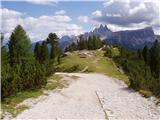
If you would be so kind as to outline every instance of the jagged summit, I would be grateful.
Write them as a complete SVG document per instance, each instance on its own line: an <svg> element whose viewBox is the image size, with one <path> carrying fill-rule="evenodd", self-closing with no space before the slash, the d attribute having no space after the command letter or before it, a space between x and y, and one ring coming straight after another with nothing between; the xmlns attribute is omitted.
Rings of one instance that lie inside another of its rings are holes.
<svg viewBox="0 0 160 120"><path fill-rule="evenodd" d="M98 31L96 30L101 31L110 31L111 33L111 30L106 26L108 25L102 25L101 23L101 25L93 30L94 32L95 30Z"/></svg>
<svg viewBox="0 0 160 120"><path fill-rule="evenodd" d="M77 42L80 38L78 37L82 36L80 37L85 40L90 36L94 36L93 35L99 36L102 40L107 41L107 43L113 44L117 44L127 48L134 49L141 48L145 45L151 45L155 39L156 39L160 40L160 36L154 34L154 32L151 26L140 29L134 30L129 30L113 32L106 26L108 25L103 25L101 24L100 26L96 28L92 31L88 32L85 33L78 36L61 36L63 37L59 40L60 46L63 50L67 46L73 42Z"/></svg>

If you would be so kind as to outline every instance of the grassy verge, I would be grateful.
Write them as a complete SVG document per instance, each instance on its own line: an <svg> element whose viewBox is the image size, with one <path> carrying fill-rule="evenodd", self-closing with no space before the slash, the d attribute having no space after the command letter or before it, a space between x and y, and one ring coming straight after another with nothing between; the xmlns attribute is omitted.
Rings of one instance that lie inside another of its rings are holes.
<svg viewBox="0 0 160 120"><path fill-rule="evenodd" d="M139 93L143 95L143 96L147 98L152 96L152 92L151 91L143 90L139 90Z"/></svg>
<svg viewBox="0 0 160 120"><path fill-rule="evenodd" d="M93 72L105 74L111 77L118 78L116 79L124 80L126 82L128 81L128 77L124 74L119 71L115 64L113 60L106 57L104 57L104 55L103 51L98 51L99 50L95 51L90 51L91 53L91 55L90 55L85 58L80 58L80 55L79 57L78 52L74 52L67 56L62 59L62 63L56 67L59 68L56 70L63 72L78 72L82 70L87 66L88 68L88 70L84 72ZM114 52L115 55L119 53L118 52L116 48ZM74 70L73 67L75 66L76 66Z"/></svg>
<svg viewBox="0 0 160 120"><path fill-rule="evenodd" d="M4 113L4 111L11 113L12 116L15 117L20 113L29 107L25 105L17 105L22 102L26 99L31 98L36 98L41 95L43 95L43 90L52 90L58 87L63 87L62 84L61 85L59 81L62 77L59 75L55 75L55 74L53 75L48 78L46 86L45 85L43 89L33 90L20 92L13 96L11 96L7 98L6 98L1 102L1 106Z"/></svg>
<svg viewBox="0 0 160 120"><path fill-rule="evenodd" d="M9 97L3 100L1 106L2 104L2 110L5 111L6 111L12 114L13 118L14 117L18 114L22 112L24 110L28 108L28 106L22 105L21 105L17 107L17 105L23 101L24 100L30 98L35 98L43 94L42 90L34 90L30 91L26 91L20 92L18 93L14 96Z"/></svg>
<svg viewBox="0 0 160 120"><path fill-rule="evenodd" d="M53 74L55 75L50 76L47 81L47 83L45 87L46 90L52 90L58 87L58 88L62 88L63 86L59 80L63 78L61 77L63 76L57 75Z"/></svg>

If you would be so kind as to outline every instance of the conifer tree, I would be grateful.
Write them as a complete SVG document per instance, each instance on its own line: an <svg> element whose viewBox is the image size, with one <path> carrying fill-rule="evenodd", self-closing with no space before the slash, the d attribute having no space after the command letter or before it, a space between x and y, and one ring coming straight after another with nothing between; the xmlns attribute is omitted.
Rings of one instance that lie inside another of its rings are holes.
<svg viewBox="0 0 160 120"><path fill-rule="evenodd" d="M49 54L47 45L45 41L42 42L41 51L41 62L44 63L48 63L49 61Z"/></svg>
<svg viewBox="0 0 160 120"><path fill-rule="evenodd" d="M10 37L10 40L8 45L9 49L10 64L13 66L14 65L26 63L26 62L34 60L33 59L33 54L32 52L30 40L24 29L23 29L21 25L17 25L17 26L12 33Z"/></svg>
<svg viewBox="0 0 160 120"><path fill-rule="evenodd" d="M142 59L142 53L140 49L138 49L137 52L138 58L141 59Z"/></svg>
<svg viewBox="0 0 160 120"><path fill-rule="evenodd" d="M58 37L55 33L51 33L48 35L47 42L49 42L51 45L51 49L50 58L54 60L56 59L58 51Z"/></svg>
<svg viewBox="0 0 160 120"><path fill-rule="evenodd" d="M143 57L146 64L148 64L148 59L149 51L147 46L145 45L142 52Z"/></svg>
<svg viewBox="0 0 160 120"><path fill-rule="evenodd" d="M156 76L156 78L160 77L160 44L157 39L153 44L153 45L150 50L150 59L149 63L151 70L151 71L155 78Z"/></svg>
<svg viewBox="0 0 160 120"><path fill-rule="evenodd" d="M89 36L88 41L88 50L92 50L93 48L93 43L92 45L93 41L92 43L92 38L93 37Z"/></svg>
<svg viewBox="0 0 160 120"><path fill-rule="evenodd" d="M37 42L34 49L34 55L36 59L36 60L40 61L41 53L41 44L40 46L39 42Z"/></svg>

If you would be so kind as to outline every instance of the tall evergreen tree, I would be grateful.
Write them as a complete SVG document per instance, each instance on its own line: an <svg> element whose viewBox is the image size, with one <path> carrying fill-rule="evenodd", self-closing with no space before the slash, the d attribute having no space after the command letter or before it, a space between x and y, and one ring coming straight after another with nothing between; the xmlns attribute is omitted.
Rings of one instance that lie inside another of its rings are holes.
<svg viewBox="0 0 160 120"><path fill-rule="evenodd" d="M46 67L35 60L33 54L29 37L28 36L22 27L23 26L18 25L11 34L9 43L8 46L9 50L7 53L7 50L1 48L3 51L2 59L3 60L2 73L1 81L2 83L2 98L4 98L8 96L16 94L18 91L22 91L22 90L39 88L46 83ZM46 48L46 44L41 45L44 47L37 47L39 46L37 43L35 50L35 56L40 57L41 55L40 56L41 49L36 49L39 48L45 48L41 50L44 54L42 55L45 56L45 60L48 59L47 54ZM7 56L5 57L3 57L3 56Z"/></svg>
<svg viewBox="0 0 160 120"><path fill-rule="evenodd" d="M140 49L138 49L137 52L138 58L141 59L142 59L142 53Z"/></svg>
<svg viewBox="0 0 160 120"><path fill-rule="evenodd" d="M153 44L153 45L150 50L150 59L149 63L151 70L151 71L155 78L156 76L156 78L160 77L160 44L157 39Z"/></svg>
<svg viewBox="0 0 160 120"><path fill-rule="evenodd" d="M56 33L49 33L47 40L47 42L51 43L54 42L52 43L57 44L58 40L58 35L57 37Z"/></svg>
<svg viewBox="0 0 160 120"><path fill-rule="evenodd" d="M92 43L92 38L93 37L89 36L88 41L88 50L92 50L93 48L93 43L92 45L93 41Z"/></svg>
<svg viewBox="0 0 160 120"><path fill-rule="evenodd" d="M148 64L148 62L149 52L148 47L149 46L145 45L142 52L143 57L146 64Z"/></svg>
<svg viewBox="0 0 160 120"><path fill-rule="evenodd" d="M23 29L21 25L18 25L14 30L11 35L10 38L9 45L8 43L9 51L10 62L12 66L15 65L25 63L31 60L33 60L33 54L32 52L30 40L24 29Z"/></svg>
<svg viewBox="0 0 160 120"><path fill-rule="evenodd" d="M36 59L36 60L40 61L41 53L41 44L40 46L39 42L37 42L34 49L34 55Z"/></svg>
<svg viewBox="0 0 160 120"><path fill-rule="evenodd" d="M49 61L49 54L47 45L45 41L42 42L41 51L41 56L42 60L41 58L42 63L48 63Z"/></svg>
<svg viewBox="0 0 160 120"><path fill-rule="evenodd" d="M50 33L48 36L47 40L51 45L51 49L50 58L54 60L56 59L58 51L58 36L54 33Z"/></svg>
<svg viewBox="0 0 160 120"><path fill-rule="evenodd" d="M5 44L3 47L2 43L3 45L3 40L4 38L2 32L1 35L1 66L6 65L4 64L8 64L9 60L8 58L8 54Z"/></svg>
<svg viewBox="0 0 160 120"><path fill-rule="evenodd" d="M92 40L93 38L93 49L94 51L97 47L97 39L95 35L94 34Z"/></svg>

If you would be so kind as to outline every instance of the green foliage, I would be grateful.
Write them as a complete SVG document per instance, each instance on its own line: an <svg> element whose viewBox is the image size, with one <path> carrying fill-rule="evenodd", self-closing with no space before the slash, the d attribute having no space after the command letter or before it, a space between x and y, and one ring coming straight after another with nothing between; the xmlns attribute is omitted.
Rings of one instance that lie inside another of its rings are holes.
<svg viewBox="0 0 160 120"><path fill-rule="evenodd" d="M76 43L73 42L72 44L67 47L66 46L65 52L69 51L72 52L77 50L77 46Z"/></svg>
<svg viewBox="0 0 160 120"><path fill-rule="evenodd" d="M57 56L58 46L58 38L56 34L55 33L51 33L48 35L47 42L49 42L51 45L51 49L50 58L54 60L55 60Z"/></svg>
<svg viewBox="0 0 160 120"><path fill-rule="evenodd" d="M30 98L35 98L43 94L42 90L31 90L33 91L29 90L24 91L18 92L17 93L8 97L4 99L3 98L2 105L2 110L5 111L6 111L12 114L14 118L15 117L16 117L17 114L21 112L27 108L28 108L28 106L22 105L17 105L20 103L24 100Z"/></svg>
<svg viewBox="0 0 160 120"><path fill-rule="evenodd" d="M63 70L65 72L70 72L68 73L73 72L77 72L83 69L78 65L80 64L75 64L77 65L74 65L68 68Z"/></svg>
<svg viewBox="0 0 160 120"><path fill-rule="evenodd" d="M94 35L92 36L88 36L90 37L86 40L83 40L81 36L80 35L80 39L81 40L77 41L77 46L74 42L65 49L66 53L68 51L72 52L78 50L88 50L86 49L91 50L95 50L101 48L103 44L99 37L98 37Z"/></svg>
<svg viewBox="0 0 160 120"><path fill-rule="evenodd" d="M104 56L111 58L116 57L114 56L119 56L120 53L118 48L116 47L111 46L107 45L106 44Z"/></svg>
<svg viewBox="0 0 160 120"><path fill-rule="evenodd" d="M78 50L82 50L87 49L87 41L82 39L80 41L79 40L77 44L78 48L77 46Z"/></svg>
<svg viewBox="0 0 160 120"><path fill-rule="evenodd" d="M151 93L157 96L160 96L160 47L158 41L155 41L150 49L149 50L147 46L144 47L142 53L139 49L137 52L133 52L123 48L121 48L121 55L113 58L117 65L117 66L121 66L127 75L129 76L130 86L131 87L137 90L144 91L148 94L149 93ZM142 54L144 59L141 59L141 56ZM149 92L150 91L152 92Z"/></svg>
<svg viewBox="0 0 160 120"><path fill-rule="evenodd" d="M47 45L45 41L42 42L41 51L41 62L44 63L48 63L49 59L49 53Z"/></svg>
<svg viewBox="0 0 160 120"><path fill-rule="evenodd" d="M51 33L48 35L47 42L51 44L51 50L50 55L50 59L56 63L60 63L60 60L62 52L61 51L59 47L58 40L59 39L55 33Z"/></svg>
<svg viewBox="0 0 160 120"><path fill-rule="evenodd" d="M1 68L1 76L2 74L1 79L1 87L2 85L1 90L1 94L2 92L1 97L3 98L12 94L11 91L12 93L12 87L11 82L12 80L11 71L12 73L11 68L9 64L4 65L4 63Z"/></svg>
<svg viewBox="0 0 160 120"><path fill-rule="evenodd" d="M32 52L30 40L26 33L22 27L23 26L18 25L14 30L11 35L10 38L9 45L8 43L9 50L10 64L13 66L18 64L22 64L28 62L28 61L32 61L33 57L33 53Z"/></svg>
<svg viewBox="0 0 160 120"><path fill-rule="evenodd" d="M142 59L142 52L139 48L137 51L138 58L141 59Z"/></svg>
<svg viewBox="0 0 160 120"><path fill-rule="evenodd" d="M12 33L10 39L8 46L9 50L9 52L6 51L5 46L1 47L2 52L2 75L1 79L2 85L2 99L3 99L11 95L13 95L20 91L24 90L33 89L39 88L46 84L46 69L44 65L42 64L41 64L35 60L32 52L31 45L29 38L23 28L19 25L18 25ZM36 55L36 59L39 54L36 50L35 50L37 52ZM47 52L44 50L43 52L45 56ZM42 48L46 49L45 43ZM47 58L46 55L45 58Z"/></svg>
<svg viewBox="0 0 160 120"><path fill-rule="evenodd" d="M89 36L88 41L88 50L93 50L94 49L93 44L93 40L91 36Z"/></svg>
<svg viewBox="0 0 160 120"><path fill-rule="evenodd" d="M112 58L112 49L111 51L112 48L108 46L107 45L106 50L104 54L104 56L111 58Z"/></svg>
<svg viewBox="0 0 160 120"><path fill-rule="evenodd" d="M148 59L149 55L148 51L149 52L147 45L145 45L142 52L143 58L146 64L148 64L148 61L149 57Z"/></svg>
<svg viewBox="0 0 160 120"><path fill-rule="evenodd" d="M41 44L40 46L39 42L37 42L34 49L34 55L37 61L40 61L41 51Z"/></svg>
<svg viewBox="0 0 160 120"><path fill-rule="evenodd" d="M48 43L52 43L57 44L58 36L57 37L56 33L49 33L47 40Z"/></svg>
<svg viewBox="0 0 160 120"><path fill-rule="evenodd" d="M38 41L35 46L34 53L36 60L40 62L42 64L48 64L49 62L49 53L46 41L43 41L41 45Z"/></svg>
<svg viewBox="0 0 160 120"><path fill-rule="evenodd" d="M159 78L160 76L160 44L157 39L153 44L153 45L150 50L149 53L150 51L150 59L149 63L151 70L152 73L154 77Z"/></svg>

